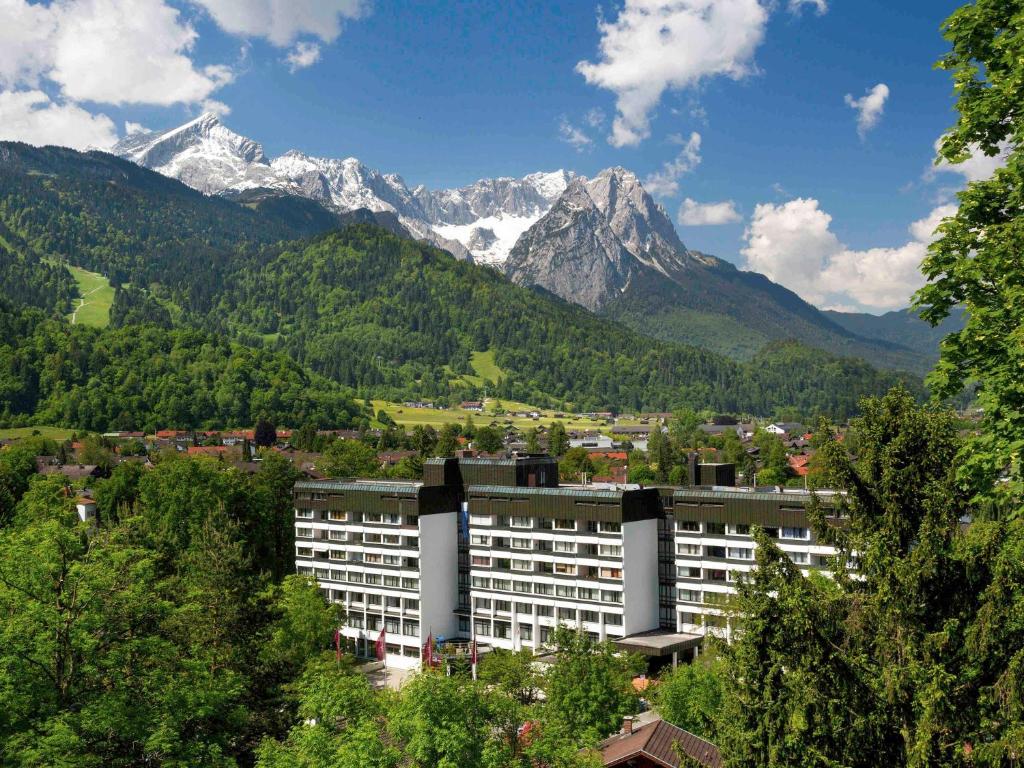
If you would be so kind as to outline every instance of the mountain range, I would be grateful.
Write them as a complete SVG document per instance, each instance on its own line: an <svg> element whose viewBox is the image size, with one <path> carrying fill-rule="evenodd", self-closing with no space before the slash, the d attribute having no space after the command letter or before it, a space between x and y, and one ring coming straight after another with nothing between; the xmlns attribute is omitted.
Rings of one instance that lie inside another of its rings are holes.
<svg viewBox="0 0 1024 768"><path fill-rule="evenodd" d="M294 151L269 159L259 143L230 131L214 114L206 114L169 132L134 132L113 148L113 153L209 194L268 202L275 197L298 197L312 200L335 214L363 211L395 217L391 229L443 248L457 257L501 270L514 282L544 291L662 339L696 345L740 359L749 359L772 341L794 339L816 348L865 359L882 367L924 373L937 358L937 344L921 346L910 343L902 319L873 322L822 311L758 273L740 270L728 262L685 247L664 208L653 199L633 172L616 166L589 179L565 170L535 173L519 178L483 179L458 189L430 190L421 185L410 189L400 175L373 170L353 157L326 160ZM911 314L910 323L918 336L934 337L927 325Z"/></svg>

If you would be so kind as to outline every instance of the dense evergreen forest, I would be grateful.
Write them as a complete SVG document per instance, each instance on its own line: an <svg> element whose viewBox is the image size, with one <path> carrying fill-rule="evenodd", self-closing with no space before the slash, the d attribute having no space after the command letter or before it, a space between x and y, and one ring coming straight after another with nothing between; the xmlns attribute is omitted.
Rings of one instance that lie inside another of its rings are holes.
<svg viewBox="0 0 1024 768"><path fill-rule="evenodd" d="M458 399L480 393L462 374L472 374L471 352L492 350L504 375L489 385L489 392L505 399L578 409L665 410L678 406L766 414L786 405L808 414L823 412L842 419L855 412L858 398L913 379L787 342L769 346L747 363L737 363L698 348L655 340L548 295L512 285L495 271L458 261L445 252L396 235L373 224L356 223L316 236L317 231L349 222L305 203L286 206L273 196L250 196L243 204L204 196L177 182L108 155L6 143L0 151L0 271L11 276L6 299L65 313L73 285L58 263L70 263L107 275L118 288L111 314L112 325L123 327L141 323L199 328L246 344L284 352L312 371L368 397ZM62 413L77 426L97 426L96 418L50 407L46 416ZM10 406L9 415L30 413L23 404ZM146 356L119 350L139 364Z"/></svg>

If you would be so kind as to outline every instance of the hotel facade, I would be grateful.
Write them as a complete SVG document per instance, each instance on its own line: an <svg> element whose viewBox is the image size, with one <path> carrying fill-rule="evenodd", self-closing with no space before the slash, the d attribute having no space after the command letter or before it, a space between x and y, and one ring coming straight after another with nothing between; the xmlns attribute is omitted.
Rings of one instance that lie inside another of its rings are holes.
<svg viewBox="0 0 1024 768"><path fill-rule="evenodd" d="M687 487L559 484L555 459L533 455L501 459L436 459L426 462L423 482L343 480L301 481L294 488L297 572L315 578L326 598L343 604L347 615L342 632L359 653L368 655L383 628L389 666L417 667L428 635L440 642L464 643L475 637L481 647L541 650L548 645L555 627L562 624L654 657L695 653L707 633L729 637L731 629L722 604L753 560L752 524L762 527L803 570L830 568L834 550L815 541L806 513L811 496L803 491L736 488L732 465L691 465L690 474L699 484Z"/></svg>

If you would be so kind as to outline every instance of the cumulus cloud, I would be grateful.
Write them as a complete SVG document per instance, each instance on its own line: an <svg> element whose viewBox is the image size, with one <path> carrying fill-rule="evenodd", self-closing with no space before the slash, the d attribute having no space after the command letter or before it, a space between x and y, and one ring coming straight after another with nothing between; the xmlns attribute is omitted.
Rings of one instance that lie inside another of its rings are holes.
<svg viewBox="0 0 1024 768"><path fill-rule="evenodd" d="M739 222L742 218L736 209L734 201L730 200L719 202L701 203L689 198L685 198L679 210L677 219L680 224L686 226L704 226L721 225Z"/></svg>
<svg viewBox="0 0 1024 768"><path fill-rule="evenodd" d="M681 176L694 170L700 163L702 159L700 152L701 146L701 135L696 132L692 132L689 138L685 139L679 135L675 135L669 138L672 142L682 146L675 158L663 164L662 169L647 176L644 180L643 185L649 193L656 196L669 197L678 193L678 180Z"/></svg>
<svg viewBox="0 0 1024 768"><path fill-rule="evenodd" d="M864 96L856 100L851 94L845 94L845 104L857 111L857 125L858 133L862 139L878 122L882 116L886 102L890 94L890 90L886 84L880 83L867 90Z"/></svg>
<svg viewBox="0 0 1024 768"><path fill-rule="evenodd" d="M739 80L754 71L753 55L764 36L769 11L757 0L628 0L613 21L599 18L600 56L596 62L580 61L575 68L589 83L615 93L617 112L608 141L615 146L635 145L650 135L650 116L666 90L679 90L695 86L705 79L719 75Z"/></svg>
<svg viewBox="0 0 1024 768"><path fill-rule="evenodd" d="M21 141L37 145L53 144L82 150L92 148L107 148L117 141L117 132L113 121L105 115L95 115L75 105L54 103L44 92L37 90L0 91L0 139Z"/></svg>
<svg viewBox="0 0 1024 768"><path fill-rule="evenodd" d="M809 6L813 7L818 15L822 15L828 11L827 0L789 0L788 5L788 10L792 13L797 15L801 13L804 6Z"/></svg>
<svg viewBox="0 0 1024 768"><path fill-rule="evenodd" d="M569 121L567 117L561 117L559 124L559 136L562 141L569 144L575 148L578 152L582 152L592 146L593 140L581 129Z"/></svg>
<svg viewBox="0 0 1024 768"><path fill-rule="evenodd" d="M265 38L278 47L287 47L303 34L315 35L325 42L331 42L341 34L343 20L360 18L369 12L370 4L363 0L193 0L196 4L204 8L220 27L231 34Z"/></svg>
<svg viewBox="0 0 1024 768"><path fill-rule="evenodd" d="M951 164L943 159L936 165L928 169L925 174L926 179L930 180L934 178L936 173L944 172L958 174L962 176L968 182L985 180L991 177L996 170L1005 164L1010 151L1010 144L1004 141L999 144L997 155L990 156L983 153L977 144L971 145L969 157L961 163ZM934 143L934 148L937 158L942 141L942 136Z"/></svg>
<svg viewBox="0 0 1024 768"><path fill-rule="evenodd" d="M38 87L44 78L57 86L64 100L97 102L117 105L130 104L170 105L180 103L198 103L234 78L231 69L222 65L195 67L190 57L197 35L177 10L158 0L85 0L56 2L48 6L28 4L25 0L0 0L0 83L6 87Z"/></svg>
<svg viewBox="0 0 1024 768"><path fill-rule="evenodd" d="M912 239L901 246L853 250L844 245L830 229L832 217L820 208L817 199L799 198L779 205L769 203L757 205L744 235L747 245L742 251L746 266L793 290L811 303L826 307L857 307L871 311L884 311L906 307L912 293L925 283L919 267L926 254L928 244L935 239L934 231L942 219L956 212L955 206L947 205L936 208L926 217L911 224L909 231Z"/></svg>
<svg viewBox="0 0 1024 768"><path fill-rule="evenodd" d="M140 123L131 121L125 121L124 126L125 135L129 136L142 133L148 133L150 130Z"/></svg>
<svg viewBox="0 0 1024 768"><path fill-rule="evenodd" d="M320 59L321 51L319 44L303 41L296 44L296 46L286 54L285 60L289 67L290 72L294 73L300 69L303 69L313 65Z"/></svg>

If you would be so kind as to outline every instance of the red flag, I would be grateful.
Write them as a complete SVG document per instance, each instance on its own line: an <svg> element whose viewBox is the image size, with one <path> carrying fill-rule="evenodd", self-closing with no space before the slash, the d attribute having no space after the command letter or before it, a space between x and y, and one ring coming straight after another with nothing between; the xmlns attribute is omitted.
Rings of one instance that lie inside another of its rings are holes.
<svg viewBox="0 0 1024 768"><path fill-rule="evenodd" d="M375 645L376 657L378 661L384 661L386 657L386 630L382 629L377 640Z"/></svg>
<svg viewBox="0 0 1024 768"><path fill-rule="evenodd" d="M342 656L341 641L342 635L340 629L336 629L334 633L334 640L336 651L336 657L339 662Z"/></svg>
<svg viewBox="0 0 1024 768"><path fill-rule="evenodd" d="M432 633L430 633L423 647L422 661L428 666L433 666L434 648Z"/></svg>
<svg viewBox="0 0 1024 768"><path fill-rule="evenodd" d="M474 636L471 642L470 653L471 651L471 664L475 665L478 661L478 655L477 642Z"/></svg>

